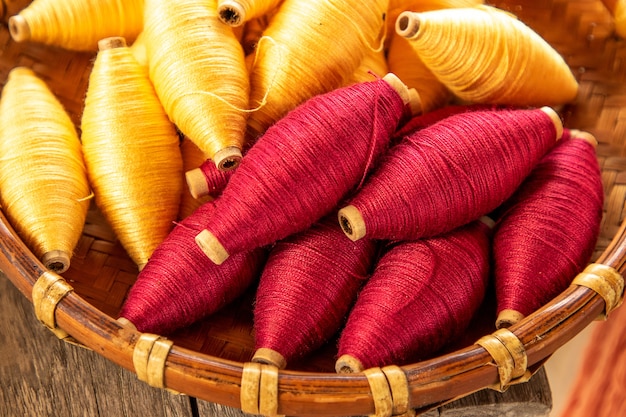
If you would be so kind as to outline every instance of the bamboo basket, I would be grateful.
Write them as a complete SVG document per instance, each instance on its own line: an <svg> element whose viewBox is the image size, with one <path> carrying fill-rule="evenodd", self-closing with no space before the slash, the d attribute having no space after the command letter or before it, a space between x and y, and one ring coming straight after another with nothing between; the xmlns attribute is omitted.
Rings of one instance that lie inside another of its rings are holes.
<svg viewBox="0 0 626 417"><path fill-rule="evenodd" d="M335 375L332 343L302 363L294 364L287 370L276 371L248 363L253 353L251 293L219 313L166 339L142 334L124 327L114 319L138 271L98 211L92 207L69 270L60 277L46 270L20 239L4 216L0 213L0 268L33 305L41 321L59 336L88 347L109 360L137 374L139 378L152 385L239 409L249 401L261 404L260 414L305 415L366 415L389 404L397 415L411 408L422 412L485 388L506 389L509 385L526 381L553 353L596 319L602 318L621 301L621 289L607 305L604 292L575 284L537 311L509 329L520 348L519 355L499 360L475 342L480 336L495 337L490 330L477 326L488 333L472 335L439 356L417 363L383 368L381 375L394 375L399 382L388 386L386 377L381 391L376 392L376 372L345 375ZM626 194L626 42L615 36L612 15L601 0L504 0L489 3L513 13L541 35L562 54L580 83L580 92L575 102L558 109L565 126L592 132L600 142L597 149L606 197L601 233L592 262L612 267L622 275L626 270L626 226L623 222ZM65 106L72 119L79 125L85 91L94 53L76 53L42 45L13 43L4 22L0 28L0 85L4 84L9 70L18 65L30 67L45 80ZM5 0L0 5L0 18L4 21L29 2ZM141 369L135 365L142 345L153 351L142 360L149 365Z"/></svg>

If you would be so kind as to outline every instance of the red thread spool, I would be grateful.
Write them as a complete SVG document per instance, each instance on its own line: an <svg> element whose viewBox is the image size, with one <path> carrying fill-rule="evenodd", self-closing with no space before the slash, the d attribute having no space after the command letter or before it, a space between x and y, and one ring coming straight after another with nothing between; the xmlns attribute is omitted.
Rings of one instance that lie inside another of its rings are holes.
<svg viewBox="0 0 626 417"><path fill-rule="evenodd" d="M291 236L276 243L271 252L259 282L254 313L256 352L252 361L267 363L283 368L294 359L298 359L317 349L339 330L361 287L368 277L376 259L377 243L368 239L353 242L345 238L333 215L329 215L305 231Z"/></svg>
<svg viewBox="0 0 626 417"><path fill-rule="evenodd" d="M354 189L388 147L390 138L409 112L411 96L408 89L391 73L382 79L352 85L316 96L299 106L275 124L252 146L231 178L219 200L217 213L206 220L206 229L196 237L196 241L210 259L219 264L231 254L271 243L307 228L335 208L348 192Z"/></svg>
<svg viewBox="0 0 626 417"><path fill-rule="evenodd" d="M603 210L604 195L600 170L595 151L595 138L585 133L573 132L572 138L567 130L562 140L543 158L516 192L504 205L494 233L493 249L494 257L494 275L498 316L495 327L508 327L539 308L568 287L573 279L589 262L597 241Z"/></svg>
<svg viewBox="0 0 626 417"><path fill-rule="evenodd" d="M338 219L346 235L354 241L364 237L398 240L428 237L449 231L489 213L505 201L517 188L539 160L556 142L562 134L562 126L558 115L550 108L527 110L474 111L454 115L406 137L403 141L394 146L347 206L338 211Z"/></svg>
<svg viewBox="0 0 626 417"><path fill-rule="evenodd" d="M378 262L372 275L361 291L340 337L336 367L337 372L358 372L371 367L405 363L415 358L422 360L462 335L484 299L489 279L491 219L484 218L484 222L478 220L444 235L426 239L390 243Z"/></svg>
<svg viewBox="0 0 626 417"><path fill-rule="evenodd" d="M202 229L205 219L215 214L215 203L211 201L205 203L178 224L155 251L131 288L120 313L121 321L125 323L129 321L140 331L161 334L166 334L187 326L217 311L238 297L258 278L266 257L266 250L262 248L236 254L218 267L205 257L194 241L196 234Z"/></svg>
<svg viewBox="0 0 626 417"><path fill-rule="evenodd" d="M190 193L195 199L205 196L209 196L216 197L223 191L231 177L237 167L227 171L220 170L211 159L204 161L197 169L188 170L185 174L187 185Z"/></svg>

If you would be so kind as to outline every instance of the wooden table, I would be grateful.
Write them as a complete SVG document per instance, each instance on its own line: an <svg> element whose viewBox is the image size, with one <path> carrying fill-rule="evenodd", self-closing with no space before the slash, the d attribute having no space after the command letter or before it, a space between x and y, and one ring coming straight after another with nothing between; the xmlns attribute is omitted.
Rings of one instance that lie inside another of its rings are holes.
<svg viewBox="0 0 626 417"><path fill-rule="evenodd" d="M79 417L172 416L198 417L221 416L243 417L247 415L239 410L154 388L138 380L134 374L85 348L61 341L36 320L31 304L1 272L0 274L0 416L7 417ZM430 417L516 416L531 417L548 417L552 402L547 376L542 368L528 383L512 386L503 394L489 390L482 391L422 415Z"/></svg>

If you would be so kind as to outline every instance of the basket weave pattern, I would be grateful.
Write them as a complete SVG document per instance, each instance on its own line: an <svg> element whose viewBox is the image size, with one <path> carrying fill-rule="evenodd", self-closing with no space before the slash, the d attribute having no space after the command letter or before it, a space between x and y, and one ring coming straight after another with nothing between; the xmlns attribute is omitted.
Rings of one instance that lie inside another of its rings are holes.
<svg viewBox="0 0 626 417"><path fill-rule="evenodd" d="M562 54L580 83L580 92L576 102L558 109L566 127L589 131L600 141L597 149L606 197L601 233L593 259L610 259L621 273L624 243L611 241L620 237L626 196L626 42L614 37L612 17L600 0L512 1L489 2L494 6L510 11L539 33ZM132 370L131 354L138 334L122 330L113 320L137 274L136 266L125 253L96 207L90 210L84 232L72 259L72 266L63 276L79 297L59 309L57 320L72 336L120 365ZM248 361L253 353L252 320L249 293L236 305L172 336L179 351L172 351L166 380L171 388L186 387L187 394L237 407L242 363ZM76 53L42 45L13 43L5 25L0 27L0 86L4 84L9 71L16 66L29 66L47 82L78 126L94 54ZM589 323L603 307L593 294L571 288L542 312L541 320L526 319L514 331L527 347L530 368L540 363ZM454 387L432 388L434 401L439 403L492 384L496 372L482 369L489 359L479 348L469 347L462 352L468 358L460 368L452 359L440 358L405 368L411 389L412 405L417 408L431 406L430 400L416 400L432 381L448 379L444 384ZM332 408L334 413L372 413L373 407L366 379L355 375L353 380L336 382L327 373L325 382L293 370L282 373L280 397L287 401L282 410L285 414L315 413L307 404L316 394L328 397L352 395L353 409ZM18 240L8 225L0 242L5 254L0 261L0 267L26 296L43 268ZM296 365L298 370L330 373L334 365L333 352L321 350L309 363ZM542 345L534 344L535 335L550 331L560 321L563 326ZM584 314L578 313L585 305L593 306ZM304 393L300 400L295 399L298 388Z"/></svg>

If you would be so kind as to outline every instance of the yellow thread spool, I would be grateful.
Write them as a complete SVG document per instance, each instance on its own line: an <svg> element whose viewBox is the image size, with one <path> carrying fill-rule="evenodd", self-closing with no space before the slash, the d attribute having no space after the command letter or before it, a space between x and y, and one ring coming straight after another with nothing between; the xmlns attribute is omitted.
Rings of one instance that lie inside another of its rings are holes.
<svg viewBox="0 0 626 417"><path fill-rule="evenodd" d="M235 27L240 26L246 22L264 15L279 6L282 0L218 0L217 5L218 14L221 20L226 24Z"/></svg>
<svg viewBox="0 0 626 417"><path fill-rule="evenodd" d="M18 14L9 18L9 28L12 38L17 42L32 41L61 47L72 50L89 51L95 51L99 40L106 37L121 36L131 41L142 31L143 22L144 0L35 0Z"/></svg>
<svg viewBox="0 0 626 417"><path fill-rule="evenodd" d="M145 71L135 59L123 38L110 38L100 41L100 47L89 81L82 121L82 140L86 164L97 204L131 258L142 269L154 250L167 236L177 216L183 184L182 163L178 134L164 111Z"/></svg>
<svg viewBox="0 0 626 417"><path fill-rule="evenodd" d="M242 47L231 28L220 21L217 15L215 0L180 0L175 2L167 0L146 0L144 39L148 58L150 75L158 95L169 117L187 137L191 140L223 170L232 169L238 165L244 140L248 106L249 82Z"/></svg>
<svg viewBox="0 0 626 417"><path fill-rule="evenodd" d="M602 2L606 7L611 14L614 20L615 32L618 36L622 38L626 38L626 0L602 0Z"/></svg>
<svg viewBox="0 0 626 417"><path fill-rule="evenodd" d="M367 2L352 0L335 1L327 0L285 0L277 11L257 46L255 60L250 76L250 105L259 109L249 115L248 132L251 139L259 136L272 124L298 105L312 96L332 90L344 84L354 73L369 50L379 48L388 4L388 0L378 0Z"/></svg>
<svg viewBox="0 0 626 417"><path fill-rule="evenodd" d="M458 97L469 102L524 106L559 105L569 102L576 97L578 89L577 81L562 56L535 32L510 14L489 6L477 6L473 8L443 9L420 13L406 12L401 13L396 22L397 33L407 38L426 66Z"/></svg>
<svg viewBox="0 0 626 417"><path fill-rule="evenodd" d="M183 172L185 172L198 168L207 158L205 154L190 140L188 138L184 138L181 144L181 151L183 163ZM179 219L184 219L202 204L212 199L212 197L208 195L200 197L196 199L191 194L188 187L184 186L179 211Z"/></svg>
<svg viewBox="0 0 626 417"><path fill-rule="evenodd" d="M3 210L22 239L47 268L58 273L64 272L69 266L72 253L81 235L89 205L90 188L88 182L80 142L74 125L63 107L43 81L29 68L18 67L11 71L2 93L0 104L0 196Z"/></svg>

